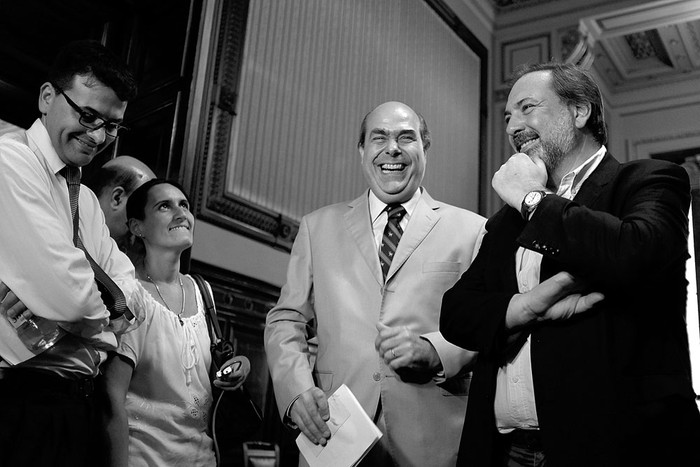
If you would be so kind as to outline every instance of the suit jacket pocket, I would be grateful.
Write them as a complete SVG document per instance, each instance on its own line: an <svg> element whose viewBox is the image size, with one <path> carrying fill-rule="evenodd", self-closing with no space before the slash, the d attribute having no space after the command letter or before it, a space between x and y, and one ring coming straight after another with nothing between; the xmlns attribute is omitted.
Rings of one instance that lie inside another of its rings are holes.
<svg viewBox="0 0 700 467"><path fill-rule="evenodd" d="M432 273L436 272L449 273L460 273L461 263L459 262L427 262L423 264L423 273Z"/></svg>
<svg viewBox="0 0 700 467"><path fill-rule="evenodd" d="M331 390L333 381L333 372L314 371L313 374L316 385L325 392L327 393Z"/></svg>
<svg viewBox="0 0 700 467"><path fill-rule="evenodd" d="M459 374L438 385L443 396L468 396L473 373L469 372L464 374Z"/></svg>

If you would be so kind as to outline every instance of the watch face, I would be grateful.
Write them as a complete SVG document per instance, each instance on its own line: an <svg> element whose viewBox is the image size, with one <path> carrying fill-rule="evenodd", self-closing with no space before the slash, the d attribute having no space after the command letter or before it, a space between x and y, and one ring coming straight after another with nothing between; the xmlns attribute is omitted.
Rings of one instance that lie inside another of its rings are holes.
<svg viewBox="0 0 700 467"><path fill-rule="evenodd" d="M529 206L534 206L532 205L538 204L542 197L542 193L538 191L534 191L529 193L528 193L525 198L525 204Z"/></svg>

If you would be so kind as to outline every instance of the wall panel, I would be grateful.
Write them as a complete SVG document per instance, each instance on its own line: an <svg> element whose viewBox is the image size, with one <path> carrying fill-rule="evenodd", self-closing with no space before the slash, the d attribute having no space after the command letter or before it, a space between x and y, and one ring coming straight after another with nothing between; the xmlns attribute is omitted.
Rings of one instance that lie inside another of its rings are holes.
<svg viewBox="0 0 700 467"><path fill-rule="evenodd" d="M434 137L424 184L435 198L474 210L479 210L480 159L485 156L486 89L486 49L441 0L207 0L205 4L199 55L191 108L191 129L186 142L189 155L183 166L186 179L191 179L195 211L198 218L282 249L290 250L301 216L324 205L354 198L366 188L356 147L360 121L374 106L389 100L403 101L424 115Z"/></svg>
<svg viewBox="0 0 700 467"><path fill-rule="evenodd" d="M479 134L479 58L445 24L423 0L290 0L286 1L254 0L250 3L244 54L239 106L231 140L227 178L227 192L295 219L323 205L353 198L365 188L356 147L359 124L364 114L377 104L387 100L401 100L423 113L433 134L425 185L436 198L475 210L478 205Z"/></svg>

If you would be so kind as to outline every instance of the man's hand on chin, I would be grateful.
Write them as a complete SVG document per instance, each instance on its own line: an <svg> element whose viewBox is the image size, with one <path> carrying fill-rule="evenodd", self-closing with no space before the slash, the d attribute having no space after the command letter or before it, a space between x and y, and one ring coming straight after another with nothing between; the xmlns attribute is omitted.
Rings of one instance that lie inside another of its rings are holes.
<svg viewBox="0 0 700 467"><path fill-rule="evenodd" d="M492 186L498 195L504 202L520 212L520 210L523 199L527 193L537 190L546 190L546 186L548 178L546 168L544 163L539 157L535 156L531 157L524 153L516 153L507 160L494 175L492 179Z"/></svg>

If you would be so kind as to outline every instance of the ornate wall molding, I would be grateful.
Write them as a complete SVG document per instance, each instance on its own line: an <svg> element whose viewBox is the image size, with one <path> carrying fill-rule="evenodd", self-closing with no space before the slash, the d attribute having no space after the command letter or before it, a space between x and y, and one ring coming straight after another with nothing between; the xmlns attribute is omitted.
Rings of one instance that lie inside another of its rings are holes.
<svg viewBox="0 0 700 467"><path fill-rule="evenodd" d="M218 226L250 236L289 251L298 228L298 222L261 206L243 197L232 194L228 189L227 176L231 143L235 133L234 127L243 60L243 52L250 0L230 0L220 3L216 22L218 34L213 46L214 50L213 61L210 65L212 72L213 82L207 97L209 102L205 129L203 133L203 154L195 168L196 203L195 207L197 216Z"/></svg>
<svg viewBox="0 0 700 467"><path fill-rule="evenodd" d="M652 137L627 140L627 160L632 160L650 158L651 154L661 153L696 147L700 147L700 130L695 131L687 131L656 136Z"/></svg>

